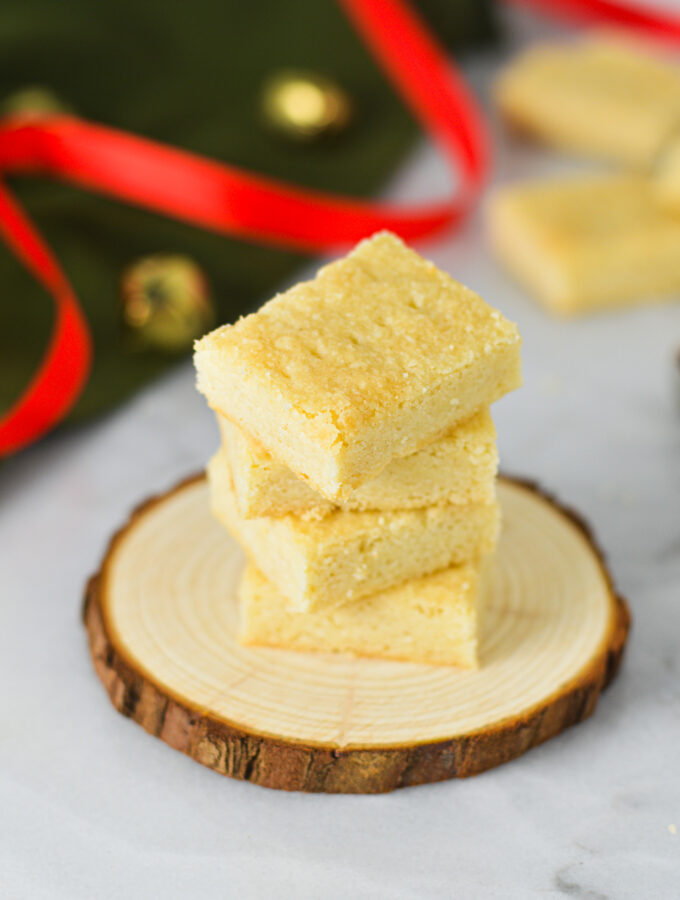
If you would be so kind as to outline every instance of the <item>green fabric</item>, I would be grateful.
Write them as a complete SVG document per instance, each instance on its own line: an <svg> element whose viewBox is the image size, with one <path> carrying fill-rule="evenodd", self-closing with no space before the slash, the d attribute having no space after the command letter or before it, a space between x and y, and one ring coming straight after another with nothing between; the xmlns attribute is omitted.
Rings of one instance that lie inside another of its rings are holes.
<svg viewBox="0 0 680 900"><path fill-rule="evenodd" d="M0 101L18 89L36 85L50 88L81 116L302 185L359 196L371 195L383 184L416 137L418 128L380 73L333 0L293 0L269 2L234 0L168 0L152 3L139 0L5 0L0 6ZM90 323L96 345L92 378L69 419L82 419L112 406L173 363L173 358L156 352L131 352L120 339L118 290L122 269L140 257L156 252L188 254L206 270L218 308L218 321L228 321L262 301L304 261L300 255L214 235L71 187L34 177L12 179L11 186L48 241L72 282ZM263 80L278 68L312 69L336 78L352 94L358 110L354 125L335 141L299 146L271 135L258 119L258 95ZM51 301L0 244L0 410L15 400L37 366L48 339L52 320ZM488 38L492 31L490 4L473 0L427 0L419 5L447 46L458 49Z"/></svg>

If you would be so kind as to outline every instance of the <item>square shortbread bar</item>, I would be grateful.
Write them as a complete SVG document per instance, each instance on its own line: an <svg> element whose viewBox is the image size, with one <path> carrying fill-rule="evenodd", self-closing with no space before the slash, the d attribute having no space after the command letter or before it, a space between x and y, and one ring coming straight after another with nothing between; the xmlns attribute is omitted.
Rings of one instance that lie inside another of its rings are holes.
<svg viewBox="0 0 680 900"><path fill-rule="evenodd" d="M666 141L676 130L680 116L680 67L654 55L638 41L620 36L600 35L571 43L559 45L539 45L516 57L502 73L496 85L496 97L500 109L511 123L545 141L570 151L599 157L640 168L650 168Z"/></svg>
<svg viewBox="0 0 680 900"><path fill-rule="evenodd" d="M282 595L251 563L245 571L239 589L241 627L239 638L245 644L277 647L291 650L336 653L393 659L436 665L450 665L471 668L477 668L481 608L484 600L483 571L488 565L475 562L447 569L359 599L334 609L303 613L291 611Z"/></svg>
<svg viewBox="0 0 680 900"><path fill-rule="evenodd" d="M606 175L534 182L502 188L492 197L488 212L490 240L499 258L537 297L554 311L566 314L680 293L680 221L665 213L656 201L650 181L639 175Z"/></svg>
<svg viewBox="0 0 680 900"><path fill-rule="evenodd" d="M239 515L227 458L221 450L208 465L212 511L241 544L254 563L288 600L292 609L302 611L331 607L429 573L482 556L495 547L499 526L499 504L449 505L392 512L350 512L339 510L318 521L309 521L294 515L245 519Z"/></svg>
<svg viewBox="0 0 680 900"><path fill-rule="evenodd" d="M378 475L391 459L413 453L520 384L520 339L517 328L475 294L411 251L393 234L381 233L361 243L348 257L322 268L314 280L296 286L264 305L258 312L208 334L197 343L195 357L199 388L214 409L225 415L330 500L344 500L357 486Z"/></svg>
<svg viewBox="0 0 680 900"><path fill-rule="evenodd" d="M339 506L344 509L354 511L417 508L444 503L490 503L495 501L495 480L498 464L495 429L489 410L483 410L455 428L445 436L413 454L392 460L379 475L354 490ZM228 457L240 514L246 518L265 516L282 516L292 512L310 518L320 518L338 508L283 464L277 461L260 445L223 417L218 415L223 447Z"/></svg>

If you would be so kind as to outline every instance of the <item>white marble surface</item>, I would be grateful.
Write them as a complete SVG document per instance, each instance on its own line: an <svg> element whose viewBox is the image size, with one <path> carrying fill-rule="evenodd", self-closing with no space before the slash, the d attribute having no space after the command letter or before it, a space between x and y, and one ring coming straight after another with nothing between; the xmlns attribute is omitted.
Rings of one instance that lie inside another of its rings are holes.
<svg viewBox="0 0 680 900"><path fill-rule="evenodd" d="M52 438L3 467L0 484L0 894L4 899L287 897L306 898L524 898L528 897L673 898L680 896L680 385L673 369L673 352L680 344L680 304L662 305L571 322L553 320L507 280L485 253L479 217L461 233L428 243L425 252L519 322L524 337L526 386L496 407L503 467L537 479L588 516L609 556L619 586L634 610L634 629L622 675L604 697L594 718L512 763L471 780L417 788L377 797L287 795L224 779L173 751L113 711L91 668L79 615L84 578L95 568L111 531L138 501L201 466L217 442L216 432L186 364L113 415L86 428ZM498 137L497 179L564 166L549 154L512 145ZM424 149L399 178L393 193L434 192L444 184L440 167ZM472 73L482 89L494 64L486 59Z"/></svg>

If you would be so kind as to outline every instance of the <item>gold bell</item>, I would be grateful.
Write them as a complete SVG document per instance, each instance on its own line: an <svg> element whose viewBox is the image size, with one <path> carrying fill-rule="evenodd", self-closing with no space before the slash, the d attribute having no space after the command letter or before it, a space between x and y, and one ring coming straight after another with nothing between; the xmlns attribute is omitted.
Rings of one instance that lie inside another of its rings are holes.
<svg viewBox="0 0 680 900"><path fill-rule="evenodd" d="M0 114L8 116L22 116L35 119L56 114L71 114L75 111L48 87L37 86L27 86L11 93L0 102Z"/></svg>
<svg viewBox="0 0 680 900"><path fill-rule="evenodd" d="M263 85L261 97L261 112L265 122L269 127L292 140L303 142L339 133L347 127L353 115L353 106L350 96L338 83L318 73L292 70L282 70L273 74Z"/></svg>
<svg viewBox="0 0 680 900"><path fill-rule="evenodd" d="M216 318L207 281L201 268L186 256L157 254L143 258L128 267L123 273L121 281L121 295L122 317L130 349L151 349L177 354L190 348L193 341L211 328Z"/></svg>

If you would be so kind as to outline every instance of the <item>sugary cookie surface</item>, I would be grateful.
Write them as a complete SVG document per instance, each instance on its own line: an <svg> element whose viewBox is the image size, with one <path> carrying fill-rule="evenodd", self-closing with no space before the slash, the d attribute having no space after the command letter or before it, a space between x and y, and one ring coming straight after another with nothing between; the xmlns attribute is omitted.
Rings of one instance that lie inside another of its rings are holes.
<svg viewBox="0 0 680 900"><path fill-rule="evenodd" d="M383 233L360 244L348 257L324 267L313 281L301 283L264 305L259 312L208 336L207 341L219 347L225 361L249 368L291 399L298 409L311 417L328 410L339 424L372 415L377 408L402 404L428 390L436 378L467 366L476 355L488 353L495 344L516 342L516 328L472 292L409 249L393 235Z"/></svg>

